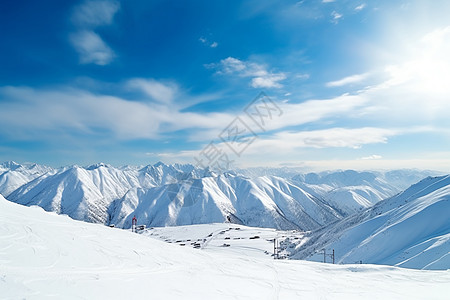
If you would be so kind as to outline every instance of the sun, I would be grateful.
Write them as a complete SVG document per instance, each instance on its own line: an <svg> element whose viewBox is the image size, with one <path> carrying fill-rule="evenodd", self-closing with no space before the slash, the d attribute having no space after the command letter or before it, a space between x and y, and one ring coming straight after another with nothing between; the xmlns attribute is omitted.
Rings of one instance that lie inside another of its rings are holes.
<svg viewBox="0 0 450 300"><path fill-rule="evenodd" d="M419 93L420 94L424 93L430 96L450 96L450 26L445 28L437 29L424 36L423 38L408 45L409 49L403 53L408 53L407 57L403 57L401 62L386 68L386 70L390 76L390 84L395 85L407 85L411 92Z"/></svg>

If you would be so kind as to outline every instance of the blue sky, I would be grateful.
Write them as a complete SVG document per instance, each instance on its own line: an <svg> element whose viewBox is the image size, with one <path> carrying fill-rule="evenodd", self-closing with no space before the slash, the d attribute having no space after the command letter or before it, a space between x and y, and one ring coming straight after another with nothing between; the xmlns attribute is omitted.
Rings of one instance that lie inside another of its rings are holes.
<svg viewBox="0 0 450 300"><path fill-rule="evenodd" d="M0 27L2 41L0 51L0 160L30 161L55 166L71 164L88 164L101 161L115 165L184 162L192 163L213 146L237 166L295 166L306 170L415 168L450 170L450 55L450 3L446 1L366 1L362 0L246 1L93 1L3 1L0 5ZM268 103L278 108L277 113L267 119L262 129L243 110L262 92L270 98ZM237 154L222 136L238 118L255 138Z"/></svg>

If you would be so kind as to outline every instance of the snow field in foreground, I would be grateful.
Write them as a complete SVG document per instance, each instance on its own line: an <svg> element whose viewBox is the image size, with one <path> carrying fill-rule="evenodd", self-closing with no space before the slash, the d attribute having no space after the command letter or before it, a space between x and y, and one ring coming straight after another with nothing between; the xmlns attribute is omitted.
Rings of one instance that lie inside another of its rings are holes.
<svg viewBox="0 0 450 300"><path fill-rule="evenodd" d="M163 242L156 239L122 230L73 220L67 217L45 212L37 207L24 207L7 201L0 196L0 299L122 299L132 297L136 299L339 299L447 299L450 292L450 271L422 271L370 265L332 265L300 261L272 260L269 255L243 255L239 252L225 251L223 247L207 247L206 251Z"/></svg>

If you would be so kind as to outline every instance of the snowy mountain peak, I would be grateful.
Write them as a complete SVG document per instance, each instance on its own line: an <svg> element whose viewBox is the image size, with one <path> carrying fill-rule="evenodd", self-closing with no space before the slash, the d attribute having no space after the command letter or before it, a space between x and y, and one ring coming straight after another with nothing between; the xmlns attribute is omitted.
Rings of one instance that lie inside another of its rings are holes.
<svg viewBox="0 0 450 300"><path fill-rule="evenodd" d="M150 226L181 225L216 222L223 222L230 218L239 223L253 226L310 230L320 227L367 208L381 200L396 194L399 190L387 182L381 173L347 171L300 174L292 176L293 169L268 169L229 171L219 174L210 168L202 169L189 164L166 164L160 162L140 168L136 167L116 168L104 163L100 163L85 167L73 166L56 169L35 165L28 165L0 173L0 192L12 201L26 205L39 205L48 210L67 214L71 217L91 222L112 223L118 226L129 226L128 221L133 214L139 214L142 222ZM15 168L16 164L10 163L4 165ZM255 176L258 171L262 176Z"/></svg>
<svg viewBox="0 0 450 300"><path fill-rule="evenodd" d="M155 168L162 167L167 167L167 165L161 161L159 161L153 165Z"/></svg>
<svg viewBox="0 0 450 300"><path fill-rule="evenodd" d="M112 166L104 163L98 163L90 165L84 168L87 170L93 170L101 167L108 168L113 168Z"/></svg>
<svg viewBox="0 0 450 300"><path fill-rule="evenodd" d="M15 162L11 161L9 162L5 162L0 165L0 194L7 196L15 190L21 186L35 179L44 174L53 170L52 168L40 165L34 164L19 164Z"/></svg>
<svg viewBox="0 0 450 300"><path fill-rule="evenodd" d="M1 169L16 170L16 169L21 167L22 166L14 161L7 161L2 163L1 162L0 167Z"/></svg>

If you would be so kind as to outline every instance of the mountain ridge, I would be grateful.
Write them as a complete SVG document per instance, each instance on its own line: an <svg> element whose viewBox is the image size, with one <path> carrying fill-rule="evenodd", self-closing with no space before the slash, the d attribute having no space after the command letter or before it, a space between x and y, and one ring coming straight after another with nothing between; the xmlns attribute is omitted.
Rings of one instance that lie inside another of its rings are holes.
<svg viewBox="0 0 450 300"><path fill-rule="evenodd" d="M7 191L6 199L25 205L38 205L47 210L69 215L75 219L129 228L133 215L138 215L141 223L150 226L183 225L203 223L232 221L246 225L290 229L313 230L360 211L387 197L401 191L386 181L380 172L359 172L350 170L344 171L301 174L295 174L288 168L228 171L220 174L208 169L203 169L187 164L179 164L167 165L161 162L151 165L138 167L128 166L117 168L102 162L84 167L74 165L57 169L36 165L25 167L13 162L0 164L0 179L11 173L16 177L14 186L5 181L0 186L0 191ZM35 169L34 173L30 175L29 169ZM421 173L412 173L413 177ZM264 175L256 176L258 172ZM197 211L192 210L194 205Z"/></svg>
<svg viewBox="0 0 450 300"><path fill-rule="evenodd" d="M422 269L441 269L450 266L450 221L446 212L450 211L450 175L435 177L428 177L417 183L401 193L380 202L360 213L337 222L327 227L312 233L302 245L297 245L292 258L318 260L316 252L321 249L336 250L336 262L341 263L354 263L361 260L365 263L385 264Z"/></svg>

